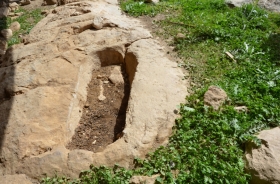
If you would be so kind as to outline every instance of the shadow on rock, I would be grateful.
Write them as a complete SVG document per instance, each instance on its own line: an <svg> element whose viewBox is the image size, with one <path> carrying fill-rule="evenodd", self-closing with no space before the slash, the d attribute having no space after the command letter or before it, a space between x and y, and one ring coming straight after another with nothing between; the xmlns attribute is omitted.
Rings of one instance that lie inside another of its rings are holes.
<svg viewBox="0 0 280 184"><path fill-rule="evenodd" d="M4 31L8 29L8 23L7 16L9 12L9 0L3 0L1 1L0 2L0 163L0 167L4 167L4 163L6 159L6 158L3 157L3 153L7 150L3 147L5 140L5 135L9 132L6 132L10 119L11 112L13 101L13 95L16 95L12 93L14 85L14 65L8 63L8 58L11 58L13 54L13 48L8 49L8 42Z"/></svg>

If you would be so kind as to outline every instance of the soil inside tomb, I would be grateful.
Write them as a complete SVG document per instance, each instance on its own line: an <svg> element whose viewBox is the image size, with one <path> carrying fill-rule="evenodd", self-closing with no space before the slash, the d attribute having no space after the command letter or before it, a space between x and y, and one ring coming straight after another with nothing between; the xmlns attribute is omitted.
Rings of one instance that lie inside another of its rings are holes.
<svg viewBox="0 0 280 184"><path fill-rule="evenodd" d="M91 151L96 152L100 152L104 150L106 146L112 143L116 140L122 136L122 132L125 126L126 112L129 96L130 91L130 87L127 74L126 74L124 66L111 65L111 66L102 67L98 70L93 72L92 78L90 83L88 86L88 93L86 105L84 107L82 116L78 126L75 131L75 133L71 141L66 147L71 150L76 149L82 149ZM112 75L117 75L116 72L120 74L118 76L119 82L114 81L110 80Z"/></svg>

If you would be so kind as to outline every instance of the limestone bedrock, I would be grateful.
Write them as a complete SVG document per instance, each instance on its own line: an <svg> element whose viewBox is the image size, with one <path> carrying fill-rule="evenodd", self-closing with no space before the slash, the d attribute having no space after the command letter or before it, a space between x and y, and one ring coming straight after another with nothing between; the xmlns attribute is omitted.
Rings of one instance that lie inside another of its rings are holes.
<svg viewBox="0 0 280 184"><path fill-rule="evenodd" d="M122 14L116 1L81 1L57 7L33 28L24 43L10 47L0 61L0 107L1 137L1 153L0 174L24 174L33 179L39 179L46 176L62 175L77 177L81 170L88 169L90 164L112 166L117 163L122 166L129 167L135 157L144 158L147 153L168 142L176 116L173 112L177 105L183 102L187 93L187 86L183 80L183 72L178 68L176 63L166 58L164 50L157 41L153 40L149 31L144 28L138 20L130 18ZM65 148L73 135L81 117L87 98L87 87L93 73L102 66L117 65L125 65L131 87L130 97L127 109L126 124L122 138L106 147L104 151L97 153L84 150L69 150ZM93 21L95 17L102 17L104 24L100 30L93 27Z"/></svg>

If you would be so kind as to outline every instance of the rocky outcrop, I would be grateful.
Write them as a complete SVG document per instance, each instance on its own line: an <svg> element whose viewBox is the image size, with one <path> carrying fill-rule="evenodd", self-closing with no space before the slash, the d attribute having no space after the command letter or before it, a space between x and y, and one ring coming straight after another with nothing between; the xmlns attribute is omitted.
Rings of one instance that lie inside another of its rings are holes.
<svg viewBox="0 0 280 184"><path fill-rule="evenodd" d="M39 179L45 176L64 175L72 177L78 177L79 172L89 168L89 164L111 166L117 163L122 166L129 167L135 157L144 158L147 153L159 146L167 143L176 117L173 111L179 103L183 102L187 93L186 86L183 82L183 74L176 64L165 57L163 49L142 26L139 21L123 16L117 5L117 1L110 1L109 3L102 1L89 2L85 1L67 4L56 8L33 28L24 43L10 47L0 61L0 141L1 150L0 174L25 174L32 178ZM104 151L96 153L84 150L69 150L64 147L70 142L79 123L87 97L87 87L91 79L92 73L99 69L111 65L125 65L131 88L126 117L126 124L122 137L112 144L106 147ZM94 21L96 17L102 17L101 28L96 30Z"/></svg>
<svg viewBox="0 0 280 184"><path fill-rule="evenodd" d="M261 140L262 143L260 147L258 147L252 143L246 145L246 149L245 156L247 164L247 171L251 174L252 178L252 184L280 184L280 144L279 146L280 138L280 128L278 127L270 130L265 130L261 131L257 137Z"/></svg>

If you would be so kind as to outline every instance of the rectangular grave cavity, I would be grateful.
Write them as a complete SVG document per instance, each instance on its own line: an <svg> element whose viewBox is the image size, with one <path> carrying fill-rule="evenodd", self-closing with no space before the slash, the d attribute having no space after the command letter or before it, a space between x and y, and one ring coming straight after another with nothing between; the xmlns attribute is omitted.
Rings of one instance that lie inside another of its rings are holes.
<svg viewBox="0 0 280 184"><path fill-rule="evenodd" d="M135 74L138 63L136 58L133 53L127 53L124 59L121 53L112 48L108 48L101 51L97 52L100 62L101 67L99 69L92 71L92 78L88 86L88 90L87 101L83 108L83 113L80 121L70 142L66 147L71 150L76 149L82 149L97 152L101 152L110 144L122 137L122 133L125 127L126 113L130 92L130 88Z"/></svg>

